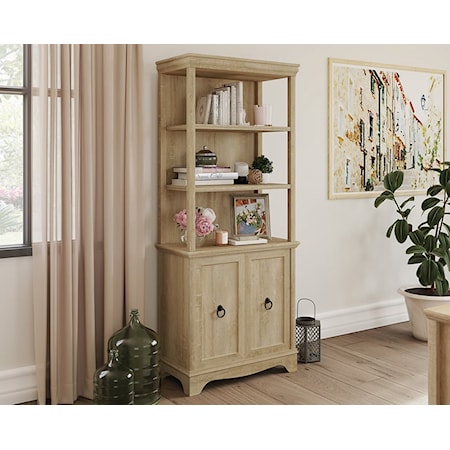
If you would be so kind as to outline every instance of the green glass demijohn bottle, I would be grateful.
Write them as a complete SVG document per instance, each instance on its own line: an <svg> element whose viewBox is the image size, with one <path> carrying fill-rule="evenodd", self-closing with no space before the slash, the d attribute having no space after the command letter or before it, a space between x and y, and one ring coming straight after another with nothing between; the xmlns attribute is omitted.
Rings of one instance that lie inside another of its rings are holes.
<svg viewBox="0 0 450 450"><path fill-rule="evenodd" d="M109 360L106 365L96 370L94 377L94 404L101 405L130 405L134 404L134 374L132 370L122 364L119 360L119 353L117 349L111 349L109 352Z"/></svg>
<svg viewBox="0 0 450 450"><path fill-rule="evenodd" d="M108 342L108 349L118 349L120 362L133 370L134 374L134 403L139 405L146 404L155 404L159 402L160 398L160 387L159 342L157 333L151 329L144 326L139 320L139 312L137 308L130 311L130 320L128 325L114 333L110 338Z"/></svg>

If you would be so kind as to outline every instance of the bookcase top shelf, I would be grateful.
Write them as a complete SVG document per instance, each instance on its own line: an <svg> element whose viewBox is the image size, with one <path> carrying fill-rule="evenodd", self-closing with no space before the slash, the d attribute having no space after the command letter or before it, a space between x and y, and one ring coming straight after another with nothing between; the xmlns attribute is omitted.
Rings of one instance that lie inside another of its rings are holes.
<svg viewBox="0 0 450 450"><path fill-rule="evenodd" d="M249 59L198 54L190 53L156 62L158 73L172 75L186 75L187 68L196 68L196 76L211 78L222 78L239 79L245 81L265 81L289 77L297 74L299 68L299 64L255 60Z"/></svg>

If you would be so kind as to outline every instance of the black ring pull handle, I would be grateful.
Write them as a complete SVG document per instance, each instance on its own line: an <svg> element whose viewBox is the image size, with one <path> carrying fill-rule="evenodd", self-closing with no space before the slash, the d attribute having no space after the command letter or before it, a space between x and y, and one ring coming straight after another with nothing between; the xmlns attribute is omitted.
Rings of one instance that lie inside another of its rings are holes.
<svg viewBox="0 0 450 450"><path fill-rule="evenodd" d="M226 311L221 304L217 307L216 314L218 318L223 318L225 316L226 312Z"/></svg>
<svg viewBox="0 0 450 450"><path fill-rule="evenodd" d="M265 309L268 310L272 309L273 305L273 302L268 298L266 298L264 304Z"/></svg>

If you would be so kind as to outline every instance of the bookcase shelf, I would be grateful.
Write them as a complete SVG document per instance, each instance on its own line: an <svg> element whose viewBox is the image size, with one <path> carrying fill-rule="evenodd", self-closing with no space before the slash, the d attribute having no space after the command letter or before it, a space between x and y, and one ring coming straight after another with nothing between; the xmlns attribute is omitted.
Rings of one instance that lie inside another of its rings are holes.
<svg viewBox="0 0 450 450"><path fill-rule="evenodd" d="M157 62L159 103L159 151L158 224L158 330L161 341L161 366L163 375L171 374L180 380L187 395L199 394L209 381L246 375L277 366L284 366L289 372L297 369L297 354L295 346L295 249L299 244L295 239L295 83L298 68L296 64L194 54L186 54ZM196 245L194 221L196 205L214 209L221 228L232 229L232 196L263 192L273 196L277 192L285 196L287 206L282 211L287 236L273 237L261 245L216 246L212 240L202 247ZM274 126L196 124L196 102L214 88L235 81L242 82L244 108L247 113L246 122L253 124L252 107L256 104L263 104L264 82L283 79L286 84L286 125ZM276 183L256 184L196 185L194 181L195 153L205 145L217 152L221 165L233 166L238 160L250 163L264 151L263 136L267 133L284 133L287 138L277 151L286 161L286 179ZM185 207L187 211L188 223L187 244L181 243L174 221L174 214ZM176 167L186 167L188 184L184 186L170 184Z"/></svg>
<svg viewBox="0 0 450 450"><path fill-rule="evenodd" d="M279 189L290 189L292 185L288 184L278 184L272 183L270 184L261 184L257 185L253 184L229 185L209 185L195 186L194 189L197 192L227 192L231 193L244 192L249 192L266 190ZM185 186L178 186L169 184L166 188L169 190L187 192L189 187Z"/></svg>
<svg viewBox="0 0 450 450"><path fill-rule="evenodd" d="M200 131L212 131L234 132L251 133L274 132L286 132L290 131L290 127L278 126L261 126L229 125L225 125L199 124L195 124L194 129ZM188 126L186 124L177 125L167 126L167 131L186 131Z"/></svg>

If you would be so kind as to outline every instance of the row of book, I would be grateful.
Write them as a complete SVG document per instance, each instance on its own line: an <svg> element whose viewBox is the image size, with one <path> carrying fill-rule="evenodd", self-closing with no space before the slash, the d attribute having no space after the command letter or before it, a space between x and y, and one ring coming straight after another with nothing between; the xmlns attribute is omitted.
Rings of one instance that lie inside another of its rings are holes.
<svg viewBox="0 0 450 450"><path fill-rule="evenodd" d="M245 125L245 112L243 106L243 81L234 81L226 84L215 89L206 96L200 97L197 102L196 115L196 123L201 124L226 125Z"/></svg>
<svg viewBox="0 0 450 450"><path fill-rule="evenodd" d="M238 178L238 173L231 170L231 167L225 166L210 165L208 166L197 166L195 169L195 185L215 185L234 184L234 180ZM187 169L184 167L177 167L172 170L178 177L171 180L173 185L186 186L187 184Z"/></svg>

